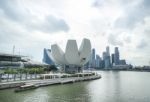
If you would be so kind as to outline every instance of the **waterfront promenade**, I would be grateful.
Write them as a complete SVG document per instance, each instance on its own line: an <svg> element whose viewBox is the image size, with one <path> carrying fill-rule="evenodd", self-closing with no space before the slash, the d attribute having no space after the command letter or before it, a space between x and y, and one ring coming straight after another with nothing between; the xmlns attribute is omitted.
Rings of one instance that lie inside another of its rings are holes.
<svg viewBox="0 0 150 102"><path fill-rule="evenodd" d="M90 76L78 77L73 77L59 78L47 79L43 79L29 80L16 81L8 82L4 82L0 83L0 89L12 88L16 88L15 87L27 84L34 84L40 86L44 86L58 84L72 83L80 81L84 81L98 79L102 77L99 75L92 75L94 76Z"/></svg>

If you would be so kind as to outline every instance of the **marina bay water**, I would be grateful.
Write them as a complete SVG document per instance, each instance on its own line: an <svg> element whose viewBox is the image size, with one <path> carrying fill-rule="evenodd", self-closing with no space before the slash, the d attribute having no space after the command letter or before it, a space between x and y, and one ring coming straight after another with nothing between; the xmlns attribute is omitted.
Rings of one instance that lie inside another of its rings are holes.
<svg viewBox="0 0 150 102"><path fill-rule="evenodd" d="M74 84L55 85L44 87L42 87L32 90L25 91L17 93L14 93L14 89L12 89L0 90L0 102L150 102L150 79L149 81L150 76L150 72L143 72L123 71L98 71L98 73L102 75L102 78L97 80L82 82L72 83Z"/></svg>

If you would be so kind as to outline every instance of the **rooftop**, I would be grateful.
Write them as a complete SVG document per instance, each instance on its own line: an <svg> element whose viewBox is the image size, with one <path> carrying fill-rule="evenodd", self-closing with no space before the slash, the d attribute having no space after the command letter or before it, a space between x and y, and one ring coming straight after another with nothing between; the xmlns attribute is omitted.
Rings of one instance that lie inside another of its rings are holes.
<svg viewBox="0 0 150 102"><path fill-rule="evenodd" d="M28 57L26 56L20 55L12 54L0 53L0 56L4 56L11 57Z"/></svg>

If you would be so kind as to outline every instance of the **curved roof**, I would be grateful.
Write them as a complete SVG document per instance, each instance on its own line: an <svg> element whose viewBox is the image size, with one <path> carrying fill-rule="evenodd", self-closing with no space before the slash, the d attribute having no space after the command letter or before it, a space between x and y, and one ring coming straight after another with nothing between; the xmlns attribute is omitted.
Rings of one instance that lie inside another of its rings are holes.
<svg viewBox="0 0 150 102"><path fill-rule="evenodd" d="M80 59L80 63L81 65L85 64L89 61L91 50L91 44L89 39L83 39L81 45L79 49Z"/></svg>
<svg viewBox="0 0 150 102"><path fill-rule="evenodd" d="M51 52L52 50L51 54L52 52L52 58L56 63L61 64L67 64L66 59L65 61L64 53L61 49L57 44L55 44L51 46Z"/></svg>
<svg viewBox="0 0 150 102"><path fill-rule="evenodd" d="M80 66L86 64L89 60L89 59L91 52L91 44L89 39L83 39L80 47L78 51L78 47L76 41L77 40L68 40L65 51L65 54L57 44L55 44L51 45L51 53L49 54L51 58L54 62L58 64L73 65L78 65Z"/></svg>
<svg viewBox="0 0 150 102"><path fill-rule="evenodd" d="M78 49L77 45L76 40L68 40L66 47L65 56L66 61L70 64L72 64L79 65L80 64L80 60L79 56Z"/></svg>

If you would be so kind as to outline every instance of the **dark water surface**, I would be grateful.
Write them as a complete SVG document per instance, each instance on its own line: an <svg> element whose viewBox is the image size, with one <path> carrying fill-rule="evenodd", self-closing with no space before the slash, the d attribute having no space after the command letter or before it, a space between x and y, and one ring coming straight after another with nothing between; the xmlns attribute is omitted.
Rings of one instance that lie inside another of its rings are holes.
<svg viewBox="0 0 150 102"><path fill-rule="evenodd" d="M120 71L99 71L98 73L102 75L101 79L91 81L74 83L73 84L57 85L50 86L46 87L41 87L37 89L33 90L23 91L25 92L13 93L14 89L0 90L0 102L150 102L150 72L140 72Z"/></svg>

